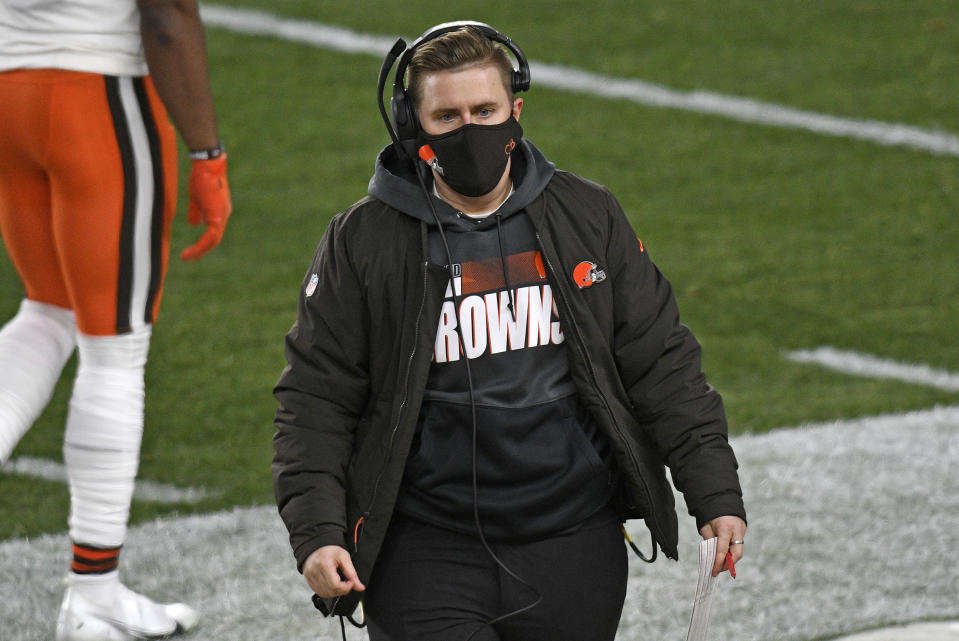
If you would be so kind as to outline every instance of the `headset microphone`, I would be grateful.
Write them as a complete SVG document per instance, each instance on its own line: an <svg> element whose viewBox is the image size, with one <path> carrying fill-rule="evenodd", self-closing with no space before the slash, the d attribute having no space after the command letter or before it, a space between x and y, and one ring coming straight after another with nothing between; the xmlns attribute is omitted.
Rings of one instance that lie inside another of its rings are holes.
<svg viewBox="0 0 959 641"><path fill-rule="evenodd" d="M380 112L394 145L400 153L406 154L387 114L383 100L383 90L390 71L397 58L407 49L407 44L405 40L399 38L388 53L381 67L377 85L377 99Z"/></svg>

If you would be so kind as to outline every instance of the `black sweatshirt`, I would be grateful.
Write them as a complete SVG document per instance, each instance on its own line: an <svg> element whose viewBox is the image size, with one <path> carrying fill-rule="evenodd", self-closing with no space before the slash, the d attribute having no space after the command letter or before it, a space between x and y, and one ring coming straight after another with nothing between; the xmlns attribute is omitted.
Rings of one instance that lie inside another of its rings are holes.
<svg viewBox="0 0 959 641"><path fill-rule="evenodd" d="M570 531L608 503L612 492L608 444L580 403L569 370L563 331L532 225L524 212L503 207L483 220L461 216L468 226L452 225L445 232L452 260L453 283L448 287L438 325L432 364L397 506L400 512L459 532L475 532L474 500L478 508L478 524L489 539L517 540L541 538ZM432 226L429 241L431 261L448 266L450 259L437 227ZM513 173L519 183L524 166Z"/></svg>

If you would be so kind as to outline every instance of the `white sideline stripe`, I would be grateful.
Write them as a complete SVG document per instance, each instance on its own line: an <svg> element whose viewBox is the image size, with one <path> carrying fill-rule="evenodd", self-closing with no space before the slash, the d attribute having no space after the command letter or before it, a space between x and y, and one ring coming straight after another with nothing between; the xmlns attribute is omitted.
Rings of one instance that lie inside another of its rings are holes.
<svg viewBox="0 0 959 641"><path fill-rule="evenodd" d="M795 443L803 442L811 436L815 437L816 433L837 430L867 430L871 429L888 430L891 435L898 429L905 429L932 424L945 425L950 431L959 426L959 405L951 406L936 405L930 408L903 412L882 414L843 419L810 422L784 427L778 427L760 434L749 433L738 436L730 436L731 442L745 442L757 439L762 440L766 435L775 434L780 438ZM846 447L849 451L854 451L858 445L848 443ZM807 449L815 449L821 446L810 444ZM950 443L950 448L957 449L958 443Z"/></svg>
<svg viewBox="0 0 959 641"><path fill-rule="evenodd" d="M536 85L608 98L629 100L643 105L672 108L724 117L743 122L805 130L825 135L865 140L885 146L902 146L942 155L959 156L959 136L945 131L930 130L903 124L847 118L787 107L771 103L705 91L681 91L637 79L606 76L564 66L530 61L531 73ZM304 20L287 19L265 12L205 4L200 9L205 24L247 34L270 36L348 53L367 54L384 57L397 38L360 33L352 30Z"/></svg>
<svg viewBox="0 0 959 641"><path fill-rule="evenodd" d="M610 77L566 67L541 63L531 63L531 73L538 83L554 88L580 92L602 97L626 99L637 103L721 116L742 122L807 130L820 134L866 140L886 146L905 146L938 154L959 156L959 136L940 131L932 131L897 123L852 119L796 109L753 99L731 96L705 91L680 91L636 79Z"/></svg>
<svg viewBox="0 0 959 641"><path fill-rule="evenodd" d="M274 14L253 10L239 9L218 5L204 4L200 7L202 20L205 25L226 28L235 32L255 35L274 36L284 40L313 45L317 47L355 54L368 54L383 57L393 47L396 37L376 36L360 33L344 28L331 26L309 21L282 18Z"/></svg>
<svg viewBox="0 0 959 641"><path fill-rule="evenodd" d="M152 502L173 504L180 503L196 503L210 495L206 490L199 488L181 488L171 485L142 480L137 480L135 485L134 498L140 500ZM24 456L9 460L5 465L0 466L0 471L14 474L64 483L68 482L66 469L63 464L52 460Z"/></svg>
<svg viewBox="0 0 959 641"><path fill-rule="evenodd" d="M907 364L852 351L840 350L827 345L810 350L798 350L785 353L786 358L797 362L817 364L829 369L861 377L892 379L939 388L948 391L959 391L959 375L942 370L937 370L925 365Z"/></svg>

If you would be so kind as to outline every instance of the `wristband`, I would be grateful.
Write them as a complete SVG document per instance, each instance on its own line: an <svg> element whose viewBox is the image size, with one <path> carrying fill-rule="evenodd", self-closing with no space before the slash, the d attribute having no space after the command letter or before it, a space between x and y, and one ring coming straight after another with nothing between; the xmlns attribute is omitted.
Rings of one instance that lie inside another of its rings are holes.
<svg viewBox="0 0 959 641"><path fill-rule="evenodd" d="M222 141L219 141L216 147L199 150L189 150L189 157L193 160L208 160L217 158L225 153L225 149Z"/></svg>

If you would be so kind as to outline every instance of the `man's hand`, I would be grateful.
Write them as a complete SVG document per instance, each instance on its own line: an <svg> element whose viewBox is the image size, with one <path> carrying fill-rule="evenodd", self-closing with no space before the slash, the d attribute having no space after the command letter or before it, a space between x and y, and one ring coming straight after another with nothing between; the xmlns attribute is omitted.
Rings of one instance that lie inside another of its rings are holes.
<svg viewBox="0 0 959 641"><path fill-rule="evenodd" d="M717 536L716 557L711 575L716 576L723 571L730 568L725 567L727 552L730 553L734 564L742 558L743 553L746 524L742 519L736 516L722 516L714 519L701 528L700 532L704 540Z"/></svg>
<svg viewBox="0 0 959 641"><path fill-rule="evenodd" d="M317 549L308 557L303 567L303 574L310 588L319 596L325 598L333 598L347 594L354 590L359 591L364 591L365 587L360 581L352 563L349 552L342 547L335 545L329 545Z"/></svg>
<svg viewBox="0 0 959 641"><path fill-rule="evenodd" d="M219 244L223 236L228 219L232 211L230 192L226 174L227 168L227 157L224 152L218 157L206 160L193 160L188 187L189 198L188 217L189 224L196 226L205 221L206 230L197 242L180 253L183 260L198 260Z"/></svg>

